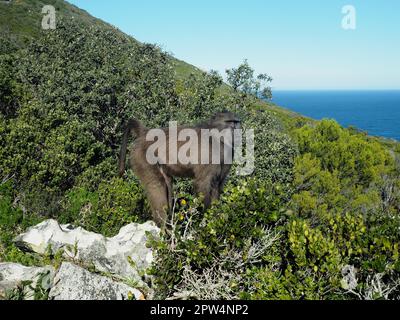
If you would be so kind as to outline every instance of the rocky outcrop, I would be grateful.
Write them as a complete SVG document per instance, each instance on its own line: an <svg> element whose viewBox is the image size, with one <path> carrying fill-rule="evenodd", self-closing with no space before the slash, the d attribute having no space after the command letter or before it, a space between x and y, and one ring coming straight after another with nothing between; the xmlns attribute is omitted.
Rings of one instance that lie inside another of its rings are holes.
<svg viewBox="0 0 400 320"><path fill-rule="evenodd" d="M23 250L29 250L43 255L49 248L55 253L59 250L64 250L64 258L70 258L81 262L88 265L92 265L99 271L109 273L124 278L128 278L140 281L139 274L143 274L153 261L152 250L145 245L149 234L157 235L159 230L154 223L150 221L143 224L134 223L124 226L116 236L108 238L96 233L87 231L80 227L75 227L71 225L59 225L57 221L53 220L46 220L38 225L30 228L24 233L20 235L14 240L17 246Z"/></svg>
<svg viewBox="0 0 400 320"><path fill-rule="evenodd" d="M51 288L53 284L53 280L55 273L54 268L50 266L44 267L28 267L13 263L0 263L0 298L6 298L7 294L11 294L13 289L14 290L19 287L23 291L19 293L27 300L34 299L34 289L39 286L46 291Z"/></svg>
<svg viewBox="0 0 400 320"><path fill-rule="evenodd" d="M139 300L144 298L143 294L138 290L123 283L113 281L113 280L107 277L91 273L84 269L71 263L63 262L54 280L54 285L51 289L49 295L49 299L60 300L125 300L132 299Z"/></svg>
<svg viewBox="0 0 400 320"><path fill-rule="evenodd" d="M123 227L117 235L109 238L71 225L60 225L54 220L47 220L31 228L13 240L20 249L46 255L51 250L54 254L62 250L64 260L57 271L52 266L44 267L27 267L13 263L0 263L0 299L8 298L31 299L35 298L36 288L50 299L61 300L113 300L136 299L149 299L152 295L152 291L143 279L153 260L153 253L146 243L150 234L157 237L159 230L152 221L143 224L133 223ZM94 272L89 272L85 267L89 267Z"/></svg>

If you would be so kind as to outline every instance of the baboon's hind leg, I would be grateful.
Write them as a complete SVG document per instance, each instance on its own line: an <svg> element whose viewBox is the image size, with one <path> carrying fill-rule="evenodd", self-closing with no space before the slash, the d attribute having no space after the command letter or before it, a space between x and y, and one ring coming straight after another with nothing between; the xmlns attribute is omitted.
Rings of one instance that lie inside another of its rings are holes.
<svg viewBox="0 0 400 320"><path fill-rule="evenodd" d="M169 206L169 202L167 192L167 184L163 181L156 183L152 183L147 189L147 193L151 208L153 217L153 219L157 225L162 229L165 225L168 217L167 212L169 212L170 207Z"/></svg>
<svg viewBox="0 0 400 320"><path fill-rule="evenodd" d="M134 171L141 181L147 195L150 205L154 222L161 228L164 227L167 220L167 214L169 207L168 192L168 188L165 180L159 169L155 166L147 166L143 168L138 165L134 166Z"/></svg>
<svg viewBox="0 0 400 320"><path fill-rule="evenodd" d="M162 175L165 181L167 189L166 188L168 203L168 208L170 213L172 213L173 207L173 178L166 174L166 173L162 166L159 167L159 168Z"/></svg>

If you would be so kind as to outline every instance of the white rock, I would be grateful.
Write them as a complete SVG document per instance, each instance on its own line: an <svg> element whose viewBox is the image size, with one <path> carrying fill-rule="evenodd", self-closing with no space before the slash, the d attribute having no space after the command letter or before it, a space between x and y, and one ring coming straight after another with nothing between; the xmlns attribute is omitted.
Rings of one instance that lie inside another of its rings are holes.
<svg viewBox="0 0 400 320"><path fill-rule="evenodd" d="M342 268L341 272L343 277L341 281L341 285L343 289L348 290L353 290L357 288L358 283L356 275L356 270L354 266L350 265L346 265Z"/></svg>
<svg viewBox="0 0 400 320"><path fill-rule="evenodd" d="M115 237L107 238L99 234L87 231L80 227L75 228L71 225L59 225L57 221L53 220L46 220L38 225L30 228L24 233L20 235L14 240L17 246L22 249L36 252L43 255L50 246L54 254L60 249L64 249L64 256L69 257L87 264L93 264L97 270L115 275L140 281L139 273L144 272L151 264L153 260L152 250L146 247L146 243L147 239L146 232L150 232L155 236L159 234L159 229L154 222L150 221L143 224L134 223L124 226ZM128 262L129 256L135 268Z"/></svg>
<svg viewBox="0 0 400 320"><path fill-rule="evenodd" d="M55 271L53 267L49 266L43 267L29 267L23 266L19 264L13 263L0 263L0 296L5 297L7 291L17 288L23 282L27 281L31 282L30 286L36 289L36 285L40 285L44 289L49 289L52 285ZM24 286L24 297L26 300L30 300L34 298L33 293L29 286Z"/></svg>
<svg viewBox="0 0 400 320"><path fill-rule="evenodd" d="M80 267L68 262L63 262L54 280L54 285L50 291L49 296L50 299L59 300L127 300L129 295L133 295L136 300L143 299L142 292L123 283L113 281L112 279L92 273Z"/></svg>

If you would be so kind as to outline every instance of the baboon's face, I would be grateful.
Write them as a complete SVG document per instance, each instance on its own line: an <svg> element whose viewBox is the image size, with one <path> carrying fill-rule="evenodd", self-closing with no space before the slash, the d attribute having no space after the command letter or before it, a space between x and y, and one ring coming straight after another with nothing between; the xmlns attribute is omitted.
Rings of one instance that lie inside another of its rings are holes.
<svg viewBox="0 0 400 320"><path fill-rule="evenodd" d="M212 120L215 125L218 126L225 128L237 129L240 128L240 124L241 122L239 118L233 113L229 112L222 112L215 115Z"/></svg>

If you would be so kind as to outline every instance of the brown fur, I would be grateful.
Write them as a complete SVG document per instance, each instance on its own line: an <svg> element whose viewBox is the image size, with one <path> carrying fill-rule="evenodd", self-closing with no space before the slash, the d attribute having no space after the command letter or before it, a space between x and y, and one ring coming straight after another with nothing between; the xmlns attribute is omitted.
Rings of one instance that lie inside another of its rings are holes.
<svg viewBox="0 0 400 320"><path fill-rule="evenodd" d="M151 207L154 221L161 227L165 226L167 217L166 210L171 210L173 203L173 193L172 183L173 177L193 178L194 182L194 189L197 194L202 194L204 198L204 209L209 208L213 200L218 199L230 170L231 165L223 163L223 142L221 142L221 164L183 164L179 162L176 164L168 164L168 152L169 132L168 128L163 128L167 138L166 154L167 164L149 164L146 158L146 150L155 142L146 140L146 133L149 131L138 121L133 119L128 122L124 135L120 155L120 159L119 168L121 177L124 173L128 139L130 133L136 137L134 145L130 153L130 164L134 172L140 180L147 194ZM226 112L215 115L210 121L191 127L177 127L178 134L183 129L189 128L195 130L200 138L200 129L234 129L240 121L239 121L233 113ZM178 149L187 142L178 142L177 149ZM201 156L200 144L198 148L199 160ZM212 147L209 154L210 160L212 157Z"/></svg>

